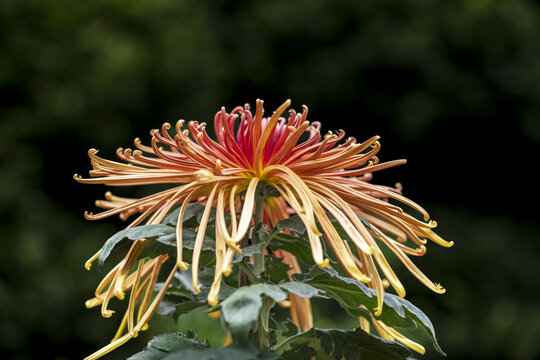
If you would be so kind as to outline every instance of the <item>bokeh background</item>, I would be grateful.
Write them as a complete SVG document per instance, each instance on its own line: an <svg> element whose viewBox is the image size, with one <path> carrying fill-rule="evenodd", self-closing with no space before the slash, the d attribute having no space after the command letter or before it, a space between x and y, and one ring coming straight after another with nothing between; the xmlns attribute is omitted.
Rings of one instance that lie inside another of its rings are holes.
<svg viewBox="0 0 540 360"><path fill-rule="evenodd" d="M422 308L435 324L439 340L451 359L536 359L540 357L540 276L540 251L538 217L538 178L531 173L538 165L540 134L540 7L537 1L506 0L294 1L278 0L273 2L152 0L39 1L0 0L0 356L12 359L77 359L95 351L113 337L115 322L83 307L101 277L97 270L86 272L82 265L121 224L117 221L86 222L82 212L93 209L93 200L104 195L105 187L75 184L73 173L86 174L90 167L86 152L91 147L99 148L101 155L112 158L117 147L130 147L134 137L149 140L149 130L180 118L210 122L222 104L230 108L263 98L269 112L289 97L297 110L305 103L310 109L310 120L323 122L323 130L342 129L360 139L382 135L381 160L408 158L408 165L376 174L374 182L390 185L401 181L405 194L423 205L439 223L438 233L456 244L450 250L431 245L426 256L416 262L431 278L447 287L446 295L432 294L401 268L410 301ZM175 323L158 317L151 331L108 357L118 360L141 349L148 338ZM318 308L318 325L346 326L338 309L322 303ZM186 321L211 330L203 316ZM440 358L431 353L423 358Z"/></svg>

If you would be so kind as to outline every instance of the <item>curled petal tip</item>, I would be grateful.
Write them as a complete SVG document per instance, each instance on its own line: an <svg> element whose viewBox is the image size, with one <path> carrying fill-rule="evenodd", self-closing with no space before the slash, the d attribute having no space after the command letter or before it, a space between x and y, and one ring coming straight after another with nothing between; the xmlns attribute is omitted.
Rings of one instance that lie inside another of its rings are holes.
<svg viewBox="0 0 540 360"><path fill-rule="evenodd" d="M141 331L146 331L149 327L148 323L146 323L141 327Z"/></svg>
<svg viewBox="0 0 540 360"><path fill-rule="evenodd" d="M435 284L435 292L439 294L444 294L446 291L446 289L439 284Z"/></svg>
<svg viewBox="0 0 540 360"><path fill-rule="evenodd" d="M90 156L95 155L98 151L97 149L93 148L92 148L88 150L88 155Z"/></svg>
<svg viewBox="0 0 540 360"><path fill-rule="evenodd" d="M283 308L290 308L292 305L291 301L287 300L286 300L279 302L278 305Z"/></svg>
<svg viewBox="0 0 540 360"><path fill-rule="evenodd" d="M202 292L201 291L200 286L201 285L197 283L193 283L193 287L195 292L198 293Z"/></svg>
<svg viewBox="0 0 540 360"><path fill-rule="evenodd" d="M223 275L227 277L232 273L232 267L233 266L229 265L224 269L222 271Z"/></svg>
<svg viewBox="0 0 540 360"><path fill-rule="evenodd" d="M217 298L213 296L211 297L209 296L207 300L209 305L212 306L216 306L219 302ZM214 318L211 314L213 314L214 313L210 313L209 315ZM219 316L219 312L218 315L216 316Z"/></svg>
<svg viewBox="0 0 540 360"><path fill-rule="evenodd" d="M372 281L372 279L370 277L363 275L358 279L357 280L359 281L366 284Z"/></svg>
<svg viewBox="0 0 540 360"><path fill-rule="evenodd" d="M102 311L102 317L107 318L111 317L112 315L115 311L107 309L108 310Z"/></svg>
<svg viewBox="0 0 540 360"><path fill-rule="evenodd" d="M93 220L93 218L94 214L91 212L85 211L84 214L85 219L89 220Z"/></svg>
<svg viewBox="0 0 540 360"><path fill-rule="evenodd" d="M382 309L383 311L382 307L378 307L378 306L373 309L375 317L376 316L380 316L382 313Z"/></svg>
<svg viewBox="0 0 540 360"><path fill-rule="evenodd" d="M329 259L327 258L322 261L316 264L320 267L324 267L328 268L329 266Z"/></svg>
<svg viewBox="0 0 540 360"><path fill-rule="evenodd" d="M184 271L188 270L189 266L190 265L186 262L182 261L177 261L177 264L180 269Z"/></svg>

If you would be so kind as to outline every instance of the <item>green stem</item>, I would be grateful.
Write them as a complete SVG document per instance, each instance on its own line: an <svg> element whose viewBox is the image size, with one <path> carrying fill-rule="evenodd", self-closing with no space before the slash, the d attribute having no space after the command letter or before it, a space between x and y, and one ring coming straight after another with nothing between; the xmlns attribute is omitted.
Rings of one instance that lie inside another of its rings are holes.
<svg viewBox="0 0 540 360"><path fill-rule="evenodd" d="M262 224L263 220L264 202L265 198L263 192L257 192L255 199L255 213L254 217L255 223L255 229ZM261 248L261 254L254 254L254 267L255 273L259 278L265 270L264 249ZM262 243L257 235L252 235L252 243L260 245Z"/></svg>
<svg viewBox="0 0 540 360"><path fill-rule="evenodd" d="M252 275L256 276L258 279L262 279L262 275L265 270L265 260L264 256L265 246L265 242L254 230L262 226L265 196L265 192L258 189L255 199L255 208L254 221L255 225L253 229L251 238L252 244L259 245L260 253L253 255L253 271ZM261 348L265 349L269 347L269 331L268 326L270 311L274 304L273 300L265 297L263 299L263 305L259 313L257 321L257 330L255 335L257 343Z"/></svg>
<svg viewBox="0 0 540 360"><path fill-rule="evenodd" d="M269 321L270 311L275 303L273 300L265 296L263 299L263 304L261 308L257 322L257 341L260 348L264 349L268 349L270 345L269 342Z"/></svg>
<svg viewBox="0 0 540 360"><path fill-rule="evenodd" d="M238 264L239 267L253 286L253 284L261 283L261 279L257 277L253 271L252 270L250 265L245 263L244 261L240 261ZM243 284L246 285L248 284Z"/></svg>

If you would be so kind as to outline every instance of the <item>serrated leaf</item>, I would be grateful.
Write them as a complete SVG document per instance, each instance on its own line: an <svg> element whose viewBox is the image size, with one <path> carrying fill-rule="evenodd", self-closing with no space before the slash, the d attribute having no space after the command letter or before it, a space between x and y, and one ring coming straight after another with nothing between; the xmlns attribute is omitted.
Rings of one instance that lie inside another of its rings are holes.
<svg viewBox="0 0 540 360"><path fill-rule="evenodd" d="M294 336L300 333L300 329L298 327L291 319L287 319L287 320L281 323L285 329L281 331L281 335L287 338Z"/></svg>
<svg viewBox="0 0 540 360"><path fill-rule="evenodd" d="M209 268L199 271L199 281L201 285L201 292L198 293L194 290L192 282L192 274L189 269L185 271L180 270L176 272L164 298L159 305L158 312L162 315L173 315L177 317L190 311L204 306L209 307L207 301L207 297L214 279L214 270ZM228 285L222 280L219 298L221 301L231 295L237 289ZM156 290L160 289L163 284L156 284Z"/></svg>
<svg viewBox="0 0 540 360"><path fill-rule="evenodd" d="M288 282L286 283L279 284L279 287L287 291L288 292L304 298L311 298L317 296L322 296L321 291L314 287L304 283L294 282Z"/></svg>
<svg viewBox="0 0 540 360"><path fill-rule="evenodd" d="M241 261L246 257L250 257L255 254L261 254L260 245L250 245L243 248L242 249L242 253L240 254L235 254L233 258L232 263L237 263Z"/></svg>
<svg viewBox="0 0 540 360"><path fill-rule="evenodd" d="M100 272L102 272L104 263L107 258L115 246L123 240L135 240L142 239L164 241L169 242L171 236L175 236L175 228L167 225L159 224L155 224L151 225L147 225L124 229L111 237L107 240L102 248L98 261Z"/></svg>
<svg viewBox="0 0 540 360"><path fill-rule="evenodd" d="M111 237L107 240L102 248L98 261L100 272L102 272L104 263L116 246L123 241L132 241L140 239L145 239L149 240L149 244L144 249L141 257L145 256L146 251L151 251L156 252L156 248L150 247L159 243L171 247L176 247L176 228L172 226L163 224L152 224L139 226L122 230ZM197 234L196 232L190 229L183 229L182 233L183 241L182 247L186 250L193 250ZM203 255L201 255L201 265L204 265L205 256L204 252L215 252L215 239L208 234L205 234L202 247ZM162 253L168 252L168 249L161 249L157 252ZM191 254L187 251L185 254L188 261Z"/></svg>
<svg viewBox="0 0 540 360"><path fill-rule="evenodd" d="M201 343L196 337L192 337L177 333L166 333L153 338L147 345L147 347L142 351L128 358L128 360L155 360L162 359L172 352L175 351L185 349L200 349L207 348L208 344Z"/></svg>
<svg viewBox="0 0 540 360"><path fill-rule="evenodd" d="M276 302L282 301L287 299L286 291L301 296L319 296L320 292L316 289L310 286L307 288L303 286L307 284L295 283L284 283L276 285L264 284L257 284L249 286L245 286L238 289L220 304L223 319L228 326L234 339L242 340L247 338L253 322L256 320L263 304L261 296L265 295Z"/></svg>
<svg viewBox="0 0 540 360"><path fill-rule="evenodd" d="M191 228L196 227L199 223L200 217L204 211L205 207L203 205L196 203L189 203L186 207L184 214L183 221L183 227L187 228ZM178 207L164 218L161 223L164 224L175 226L177 225L180 207Z"/></svg>
<svg viewBox="0 0 540 360"><path fill-rule="evenodd" d="M182 247L185 249L193 250L194 248L197 232L190 229L183 229L182 234ZM206 232L203 239L202 250L205 251L215 251L215 241L213 237L209 236ZM174 242L169 245L176 247L176 235L174 238Z"/></svg>
<svg viewBox="0 0 540 360"><path fill-rule="evenodd" d="M289 265L283 262L282 263L282 259L274 256L265 256L265 274L272 283L276 284L285 281L289 280L287 272L291 269Z"/></svg>
<svg viewBox="0 0 540 360"><path fill-rule="evenodd" d="M298 215L294 215L289 218L279 221L276 225L279 230L290 230L302 236L306 231L306 227L305 225ZM331 213L326 213L327 217L338 230L341 229L341 226L335 217ZM366 219L359 215L357 215L358 219L368 228L372 230L372 225Z"/></svg>
<svg viewBox="0 0 540 360"><path fill-rule="evenodd" d="M369 309L374 309L377 305L377 296L376 291L368 287L364 284L353 279L341 276L334 270L325 268L313 267L308 274L294 274L293 278L297 281L305 283L324 291L329 296L334 299L353 317L365 316L365 311L358 306L364 304ZM396 328L400 328L413 329L417 327L421 328L432 340L434 348L440 353L445 355L437 341L432 323L426 315L418 308L408 301L395 295L386 293L384 296L384 301L382 314L377 318L383 321L387 325Z"/></svg>
<svg viewBox="0 0 540 360"><path fill-rule="evenodd" d="M290 218L282 220L278 222L277 221L276 227L280 230L289 230L293 231L298 234L303 234L307 231L305 225L298 215L294 215L290 217Z"/></svg>
<svg viewBox="0 0 540 360"><path fill-rule="evenodd" d="M165 316L169 316L174 315L175 319L182 315L190 312L201 307L208 306L207 302L203 300L195 300L183 299L173 296L166 296L160 303L158 309L158 314Z"/></svg>
<svg viewBox="0 0 540 360"><path fill-rule="evenodd" d="M162 358L164 360L277 360L282 359L280 355L272 352L261 349L251 342L247 341L245 342L233 344L226 347L218 348L210 348L198 349L192 348L176 351Z"/></svg>
<svg viewBox="0 0 540 360"><path fill-rule="evenodd" d="M296 345L282 354L283 359L288 360L309 360L313 358L319 351L308 345L308 343L304 343Z"/></svg>
<svg viewBox="0 0 540 360"><path fill-rule="evenodd" d="M282 349L288 346L304 348L307 352L309 347L319 353L323 351L329 358L337 360L401 360L410 358L412 354L408 348L396 342L388 341L374 335L367 333L360 329L353 331L349 331L333 329L323 329L313 328L305 332L286 339L278 348ZM306 359L305 355L296 351L283 353L284 358L293 360Z"/></svg>
<svg viewBox="0 0 540 360"><path fill-rule="evenodd" d="M310 246L308 240L300 237L287 234L277 234L272 240L269 244L268 247L273 250L277 250L281 249L293 254L302 262L309 265L313 265L314 263Z"/></svg>

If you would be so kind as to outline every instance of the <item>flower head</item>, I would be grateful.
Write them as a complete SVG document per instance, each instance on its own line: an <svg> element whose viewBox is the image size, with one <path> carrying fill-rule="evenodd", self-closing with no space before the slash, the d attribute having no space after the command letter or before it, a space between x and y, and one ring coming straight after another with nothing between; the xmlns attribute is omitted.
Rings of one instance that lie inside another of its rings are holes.
<svg viewBox="0 0 540 360"><path fill-rule="evenodd" d="M280 220L292 213L297 214L305 225L314 262L320 266L329 266L329 259L325 257L322 241L327 243L348 275L376 289L379 295L379 302L375 315L381 314L384 289L382 274L401 297L406 291L381 251L382 246L389 248L414 276L434 291L441 293L445 290L431 281L414 265L408 256L422 256L428 239L442 246L452 246L432 231L436 224L422 207L401 195L400 185L393 188L370 183L372 173L405 163L403 159L380 163L376 156L380 148L378 135L359 143L352 137L345 139L344 132L321 134L319 122L307 122L308 109L304 106L301 114L290 109L288 118L281 117L290 105L289 99L269 117L264 117L263 102L257 99L254 115L249 105L234 108L229 114L223 107L214 117L215 140L210 137L205 123L188 122L181 120L176 123L174 135L170 134L171 125L166 123L158 130L151 130L151 146L144 146L139 139L135 139L136 150L119 148L117 154L122 163L99 158L95 149L88 151L93 168L88 179L75 176L78 182L123 186L169 183L172 188L138 199L119 198L107 192L105 200L96 202L96 206L107 209L99 214L85 213L86 219L95 220L118 214L124 219L135 216L128 228L144 223L159 224L174 206L180 206L177 227L177 267L187 271L188 263L183 259L182 232L184 211L189 203L196 202L205 205L195 242L191 266L193 286L196 291L200 290L198 281L199 259L211 209L216 208L216 269L214 282L208 297L209 304L216 305L222 276L230 274L233 255L242 251L240 244L252 224L257 186L262 183L274 188L280 196L275 202L280 206L265 206L265 216L270 223ZM103 296L103 305L112 295L122 299L124 287L136 289L135 283L150 269L155 270L162 261L140 265L140 274L126 278L129 267L138 256L135 242L126 259L109 277L117 283ZM403 204L421 214L424 220L419 220L394 203ZM336 228L336 221L351 241L343 239ZM99 251L87 264L99 256ZM108 315L105 305L104 317ZM230 225L225 219L230 216Z"/></svg>

